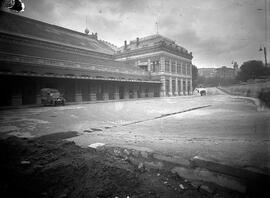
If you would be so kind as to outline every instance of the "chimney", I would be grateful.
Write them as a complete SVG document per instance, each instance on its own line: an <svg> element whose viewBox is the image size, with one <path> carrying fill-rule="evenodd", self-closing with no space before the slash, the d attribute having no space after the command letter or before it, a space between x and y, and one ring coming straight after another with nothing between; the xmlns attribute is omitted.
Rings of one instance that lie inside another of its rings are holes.
<svg viewBox="0 0 270 198"><path fill-rule="evenodd" d="M124 44L124 49L128 48L127 47L127 41L125 39Z"/></svg>
<svg viewBox="0 0 270 198"><path fill-rule="evenodd" d="M136 45L138 48L139 44L139 37L137 37L136 40Z"/></svg>

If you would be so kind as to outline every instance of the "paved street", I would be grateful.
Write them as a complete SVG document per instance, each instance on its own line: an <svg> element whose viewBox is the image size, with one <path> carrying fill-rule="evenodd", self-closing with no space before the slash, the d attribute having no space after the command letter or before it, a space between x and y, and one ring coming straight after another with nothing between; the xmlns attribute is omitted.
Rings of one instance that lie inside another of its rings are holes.
<svg viewBox="0 0 270 198"><path fill-rule="evenodd" d="M70 105L62 107L43 107L23 109L6 110L2 110L0 117L1 125L0 129L1 133L6 133L24 137L33 137L53 133L69 131L78 131L80 135L70 139L79 145L85 147L92 143L100 142L110 145L148 150L182 157L189 159L195 156L199 156L211 160L222 163L257 171L265 171L270 168L270 137L269 132L270 114L269 110L261 111L257 111L257 107L249 100L239 97L226 95L214 88L208 89L208 95L203 97L197 95L189 96L118 102L75 105Z"/></svg>

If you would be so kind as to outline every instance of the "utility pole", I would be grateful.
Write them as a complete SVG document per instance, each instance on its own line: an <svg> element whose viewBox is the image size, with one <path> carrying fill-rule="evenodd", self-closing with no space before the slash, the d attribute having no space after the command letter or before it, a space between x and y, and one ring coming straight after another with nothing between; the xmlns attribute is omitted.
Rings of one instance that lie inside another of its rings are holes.
<svg viewBox="0 0 270 198"><path fill-rule="evenodd" d="M268 66L267 61L267 52L268 38L267 39L268 34L267 15L267 10L268 12L267 7L267 0L265 0L265 30L266 28L265 33L265 42L264 51L265 63L265 67L266 67Z"/></svg>
<svg viewBox="0 0 270 198"><path fill-rule="evenodd" d="M265 67L269 66L268 65L267 60L267 51L266 47L264 47L264 51L265 63Z"/></svg>
<svg viewBox="0 0 270 198"><path fill-rule="evenodd" d="M158 29L158 22L156 22L156 33L159 34Z"/></svg>
<svg viewBox="0 0 270 198"><path fill-rule="evenodd" d="M265 45L264 43L263 47L264 48L260 47L259 51L263 51L264 55L265 63L265 67L269 66L268 65L267 60L267 53L268 37L268 30L267 15L267 11L268 13L267 6L267 0L265 0L264 13L265 11L264 15L265 13ZM264 9L259 9L257 10L261 11Z"/></svg>

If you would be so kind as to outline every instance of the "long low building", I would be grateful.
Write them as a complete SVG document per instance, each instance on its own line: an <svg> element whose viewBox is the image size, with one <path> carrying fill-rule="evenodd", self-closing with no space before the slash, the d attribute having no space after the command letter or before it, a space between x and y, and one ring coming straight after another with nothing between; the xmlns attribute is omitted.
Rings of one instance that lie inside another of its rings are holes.
<svg viewBox="0 0 270 198"><path fill-rule="evenodd" d="M187 72L183 75L174 71L174 62L170 59L169 66L170 68L166 70L166 63L160 55L160 64L160 74L156 71L142 67L142 58L139 65L137 58L133 65L130 61L123 61L123 58L127 59L134 60L134 56L129 58L126 50L114 49L109 43L98 39L97 34L87 34L74 31L21 16L5 12L0 12L0 70L1 106L16 105L41 104L40 93L41 88L56 88L62 93L68 102L96 101L97 100L114 100L134 98L155 97L171 95L189 94L187 90L191 90L191 73ZM159 55L165 54L167 56L186 60L185 71L190 69L188 65L190 65L192 56L182 49L172 50L172 45L171 46L159 48L160 52ZM141 48L140 55L144 54L148 54L148 45ZM185 77L185 81L180 81L179 86L175 79ZM169 40L159 35L155 35L160 39ZM152 67L148 57L148 67ZM185 87L185 91L181 93L181 87ZM136 54L139 49L135 49ZM175 51L179 51L178 55Z"/></svg>

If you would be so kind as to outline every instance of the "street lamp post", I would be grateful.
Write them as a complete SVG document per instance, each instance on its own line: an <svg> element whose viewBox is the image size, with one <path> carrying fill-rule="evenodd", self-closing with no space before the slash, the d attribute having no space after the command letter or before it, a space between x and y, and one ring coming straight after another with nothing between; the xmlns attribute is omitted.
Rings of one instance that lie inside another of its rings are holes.
<svg viewBox="0 0 270 198"><path fill-rule="evenodd" d="M259 51L264 51L265 65L266 68L267 66L267 53L265 45L262 50L262 47L260 47Z"/></svg>
<svg viewBox="0 0 270 198"><path fill-rule="evenodd" d="M268 25L267 20L267 10L268 12L267 7L267 0L263 1L265 2L265 8L263 9L257 9L261 11L262 10L264 10L265 14L265 45L263 46L263 50L261 46L259 50L259 51L263 51L264 52L265 66L265 67L269 66L267 64L267 43L268 45L267 41L268 42L267 38L268 34L268 28L267 23Z"/></svg>

